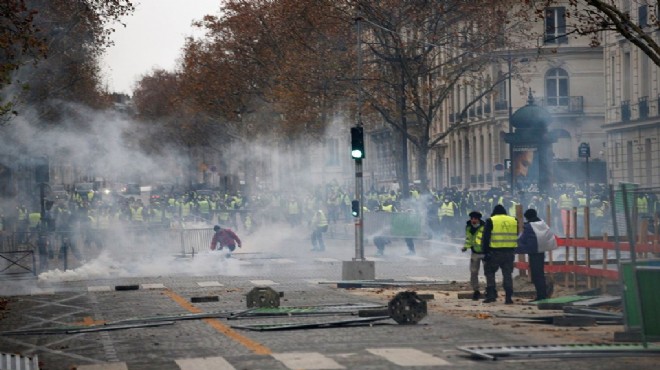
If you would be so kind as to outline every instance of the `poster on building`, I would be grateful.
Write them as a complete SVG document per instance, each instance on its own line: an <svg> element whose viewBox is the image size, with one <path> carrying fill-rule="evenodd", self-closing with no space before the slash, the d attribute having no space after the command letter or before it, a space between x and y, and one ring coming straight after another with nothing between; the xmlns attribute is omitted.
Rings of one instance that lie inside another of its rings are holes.
<svg viewBox="0 0 660 370"><path fill-rule="evenodd" d="M518 191L533 192L538 191L539 175L539 157L537 147L529 145L523 146L514 146L513 151L512 168L515 187Z"/></svg>

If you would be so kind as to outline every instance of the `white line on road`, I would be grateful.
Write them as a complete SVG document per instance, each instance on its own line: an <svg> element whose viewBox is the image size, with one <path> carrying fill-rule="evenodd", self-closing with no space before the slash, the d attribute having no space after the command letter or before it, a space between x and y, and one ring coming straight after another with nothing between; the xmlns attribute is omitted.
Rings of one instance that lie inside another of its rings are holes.
<svg viewBox="0 0 660 370"><path fill-rule="evenodd" d="M251 280L250 282L255 285L260 286L260 285L262 286L279 285L279 283L277 283L271 280Z"/></svg>
<svg viewBox="0 0 660 370"><path fill-rule="evenodd" d="M322 370L329 369L344 369L345 367L339 364L332 359L315 352L292 352L290 353L277 353L271 354L274 358L281 362L290 369Z"/></svg>
<svg viewBox="0 0 660 370"><path fill-rule="evenodd" d="M377 348L373 349L367 349L368 352L380 356L397 365L404 367L410 367L417 366L421 367L426 366L440 366L451 365L448 361L428 354L419 350L408 348Z"/></svg>
<svg viewBox="0 0 660 370"><path fill-rule="evenodd" d="M205 281L201 282L197 282L198 286L203 287L220 287L224 286L223 284L217 281Z"/></svg>
<svg viewBox="0 0 660 370"><path fill-rule="evenodd" d="M340 260L333 258L329 258L322 257L318 258L313 259L318 262L326 263L330 263L341 262Z"/></svg>
<svg viewBox="0 0 660 370"><path fill-rule="evenodd" d="M211 357L207 358L181 359L174 360L181 370L234 370L235 368L228 362L224 358L220 357Z"/></svg>
<svg viewBox="0 0 660 370"><path fill-rule="evenodd" d="M88 292L101 292L110 291L113 289L109 286L90 286L87 288Z"/></svg>
<svg viewBox="0 0 660 370"><path fill-rule="evenodd" d="M128 370L128 368L125 362L118 362L116 363L109 363L89 365L80 365L75 368L78 370Z"/></svg>
<svg viewBox="0 0 660 370"><path fill-rule="evenodd" d="M442 279L436 278L434 278L426 276L409 276L409 279L416 281L438 281Z"/></svg>
<svg viewBox="0 0 660 370"><path fill-rule="evenodd" d="M162 284L158 283L154 284L142 284L140 285L141 289L163 289L167 288Z"/></svg>
<svg viewBox="0 0 660 370"><path fill-rule="evenodd" d="M271 262L278 264L288 264L295 263L295 261L290 259L282 258L278 258L276 259L272 259Z"/></svg>

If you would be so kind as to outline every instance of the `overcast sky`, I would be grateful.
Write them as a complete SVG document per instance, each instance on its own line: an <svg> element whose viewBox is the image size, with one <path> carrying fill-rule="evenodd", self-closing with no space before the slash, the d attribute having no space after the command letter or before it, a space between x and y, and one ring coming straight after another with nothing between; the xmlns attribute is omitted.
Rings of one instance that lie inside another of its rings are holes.
<svg viewBox="0 0 660 370"><path fill-rule="evenodd" d="M200 19L207 14L217 14L222 0L135 0L136 9L133 15L122 20L127 26L116 25L116 31L113 37L115 45L107 50L102 66L109 91L131 94L135 83L142 75L147 74L155 68L170 70L175 68L177 59L181 57L181 49L187 36L202 36L199 31L193 32L192 21Z"/></svg>

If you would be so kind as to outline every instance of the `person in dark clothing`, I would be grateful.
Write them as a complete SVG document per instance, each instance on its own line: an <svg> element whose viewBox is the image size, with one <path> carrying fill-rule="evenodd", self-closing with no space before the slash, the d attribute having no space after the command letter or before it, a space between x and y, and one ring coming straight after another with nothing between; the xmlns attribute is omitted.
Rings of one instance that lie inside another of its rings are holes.
<svg viewBox="0 0 660 370"><path fill-rule="evenodd" d="M484 270L487 285L486 288L486 299L482 302L487 303L496 302L497 294L495 276L496 272L501 268L503 277L503 286L506 295L505 304L513 304L512 296L513 294L513 281L512 276L514 265L514 250L517 246L517 236L518 224L516 218L507 215L506 209L499 203L494 208L490 218L486 220L482 238L482 248L485 254L484 259L485 263Z"/></svg>
<svg viewBox="0 0 660 370"><path fill-rule="evenodd" d="M483 230L485 223L482 219L482 213L474 211L469 214L470 219L466 223L465 243L461 250L462 252L466 252L469 248L471 250L470 267L470 282L473 289L473 300L477 300L481 298L478 276L481 264L484 256L481 245Z"/></svg>
<svg viewBox="0 0 660 370"><path fill-rule="evenodd" d="M377 256L383 256L384 254L384 249L386 245L391 243L391 241L389 238L382 236L376 236L373 238L373 242L377 249L376 257Z"/></svg>
<svg viewBox="0 0 660 370"><path fill-rule="evenodd" d="M535 209L529 209L523 214L527 222L523 225L523 230L517 241L518 245L514 253L528 254L531 279L535 287L536 293L535 301L548 298L547 288L544 271L545 257L545 252L556 249L557 245L554 233L550 229L546 223L538 217Z"/></svg>
<svg viewBox="0 0 660 370"><path fill-rule="evenodd" d="M223 248L228 248L230 252L233 252L237 246L240 248L242 247L242 243L240 239L231 229L227 228L222 228L218 225L215 225L214 228L215 233L212 239L210 247L211 250L223 250ZM231 253L227 253L227 257L229 257ZM218 248L218 243L220 244Z"/></svg>

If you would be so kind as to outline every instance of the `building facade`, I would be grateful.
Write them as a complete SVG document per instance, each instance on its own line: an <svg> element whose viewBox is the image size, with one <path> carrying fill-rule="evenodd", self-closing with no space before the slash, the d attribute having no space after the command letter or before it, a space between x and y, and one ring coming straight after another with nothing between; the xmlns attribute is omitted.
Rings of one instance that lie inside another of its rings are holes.
<svg viewBox="0 0 660 370"><path fill-rule="evenodd" d="M636 183L643 187L660 187L660 144L657 140L660 136L660 68L650 60L648 56L617 33L612 32L605 35L604 40L606 122L603 128L607 136L606 145L603 149L607 156L609 182L615 185L621 182ZM655 25L650 25L653 18L652 13L658 10L657 2L652 2L655 6L649 6L651 2L641 1L620 1L619 6L630 14L632 21L644 29L658 43L660 39L660 35Z"/></svg>
<svg viewBox="0 0 660 370"><path fill-rule="evenodd" d="M554 166L557 178L562 178L562 169L574 172L574 163L579 162L578 146L585 141L594 149L592 160L604 161L607 139L603 128L605 109L604 104L603 49L599 47L590 47L588 38L571 38L562 36L566 28L565 7L553 7L545 9L546 19L535 21L530 37L517 43L518 48L502 52L501 62L492 66L490 72L494 78L499 75L511 75L490 94L465 110L466 106L477 93L468 86L457 86L451 99L447 101L445 121L437 123L439 132L460 121L460 128L452 132L430 158L431 179L434 188L455 187L462 189L486 189L496 186L508 186L512 180L508 164L512 154L508 145L504 141L504 135L510 131L509 116L518 109L526 105L530 94L534 99L534 103L546 109L552 115L548 130L557 130L558 140L553 147Z"/></svg>

